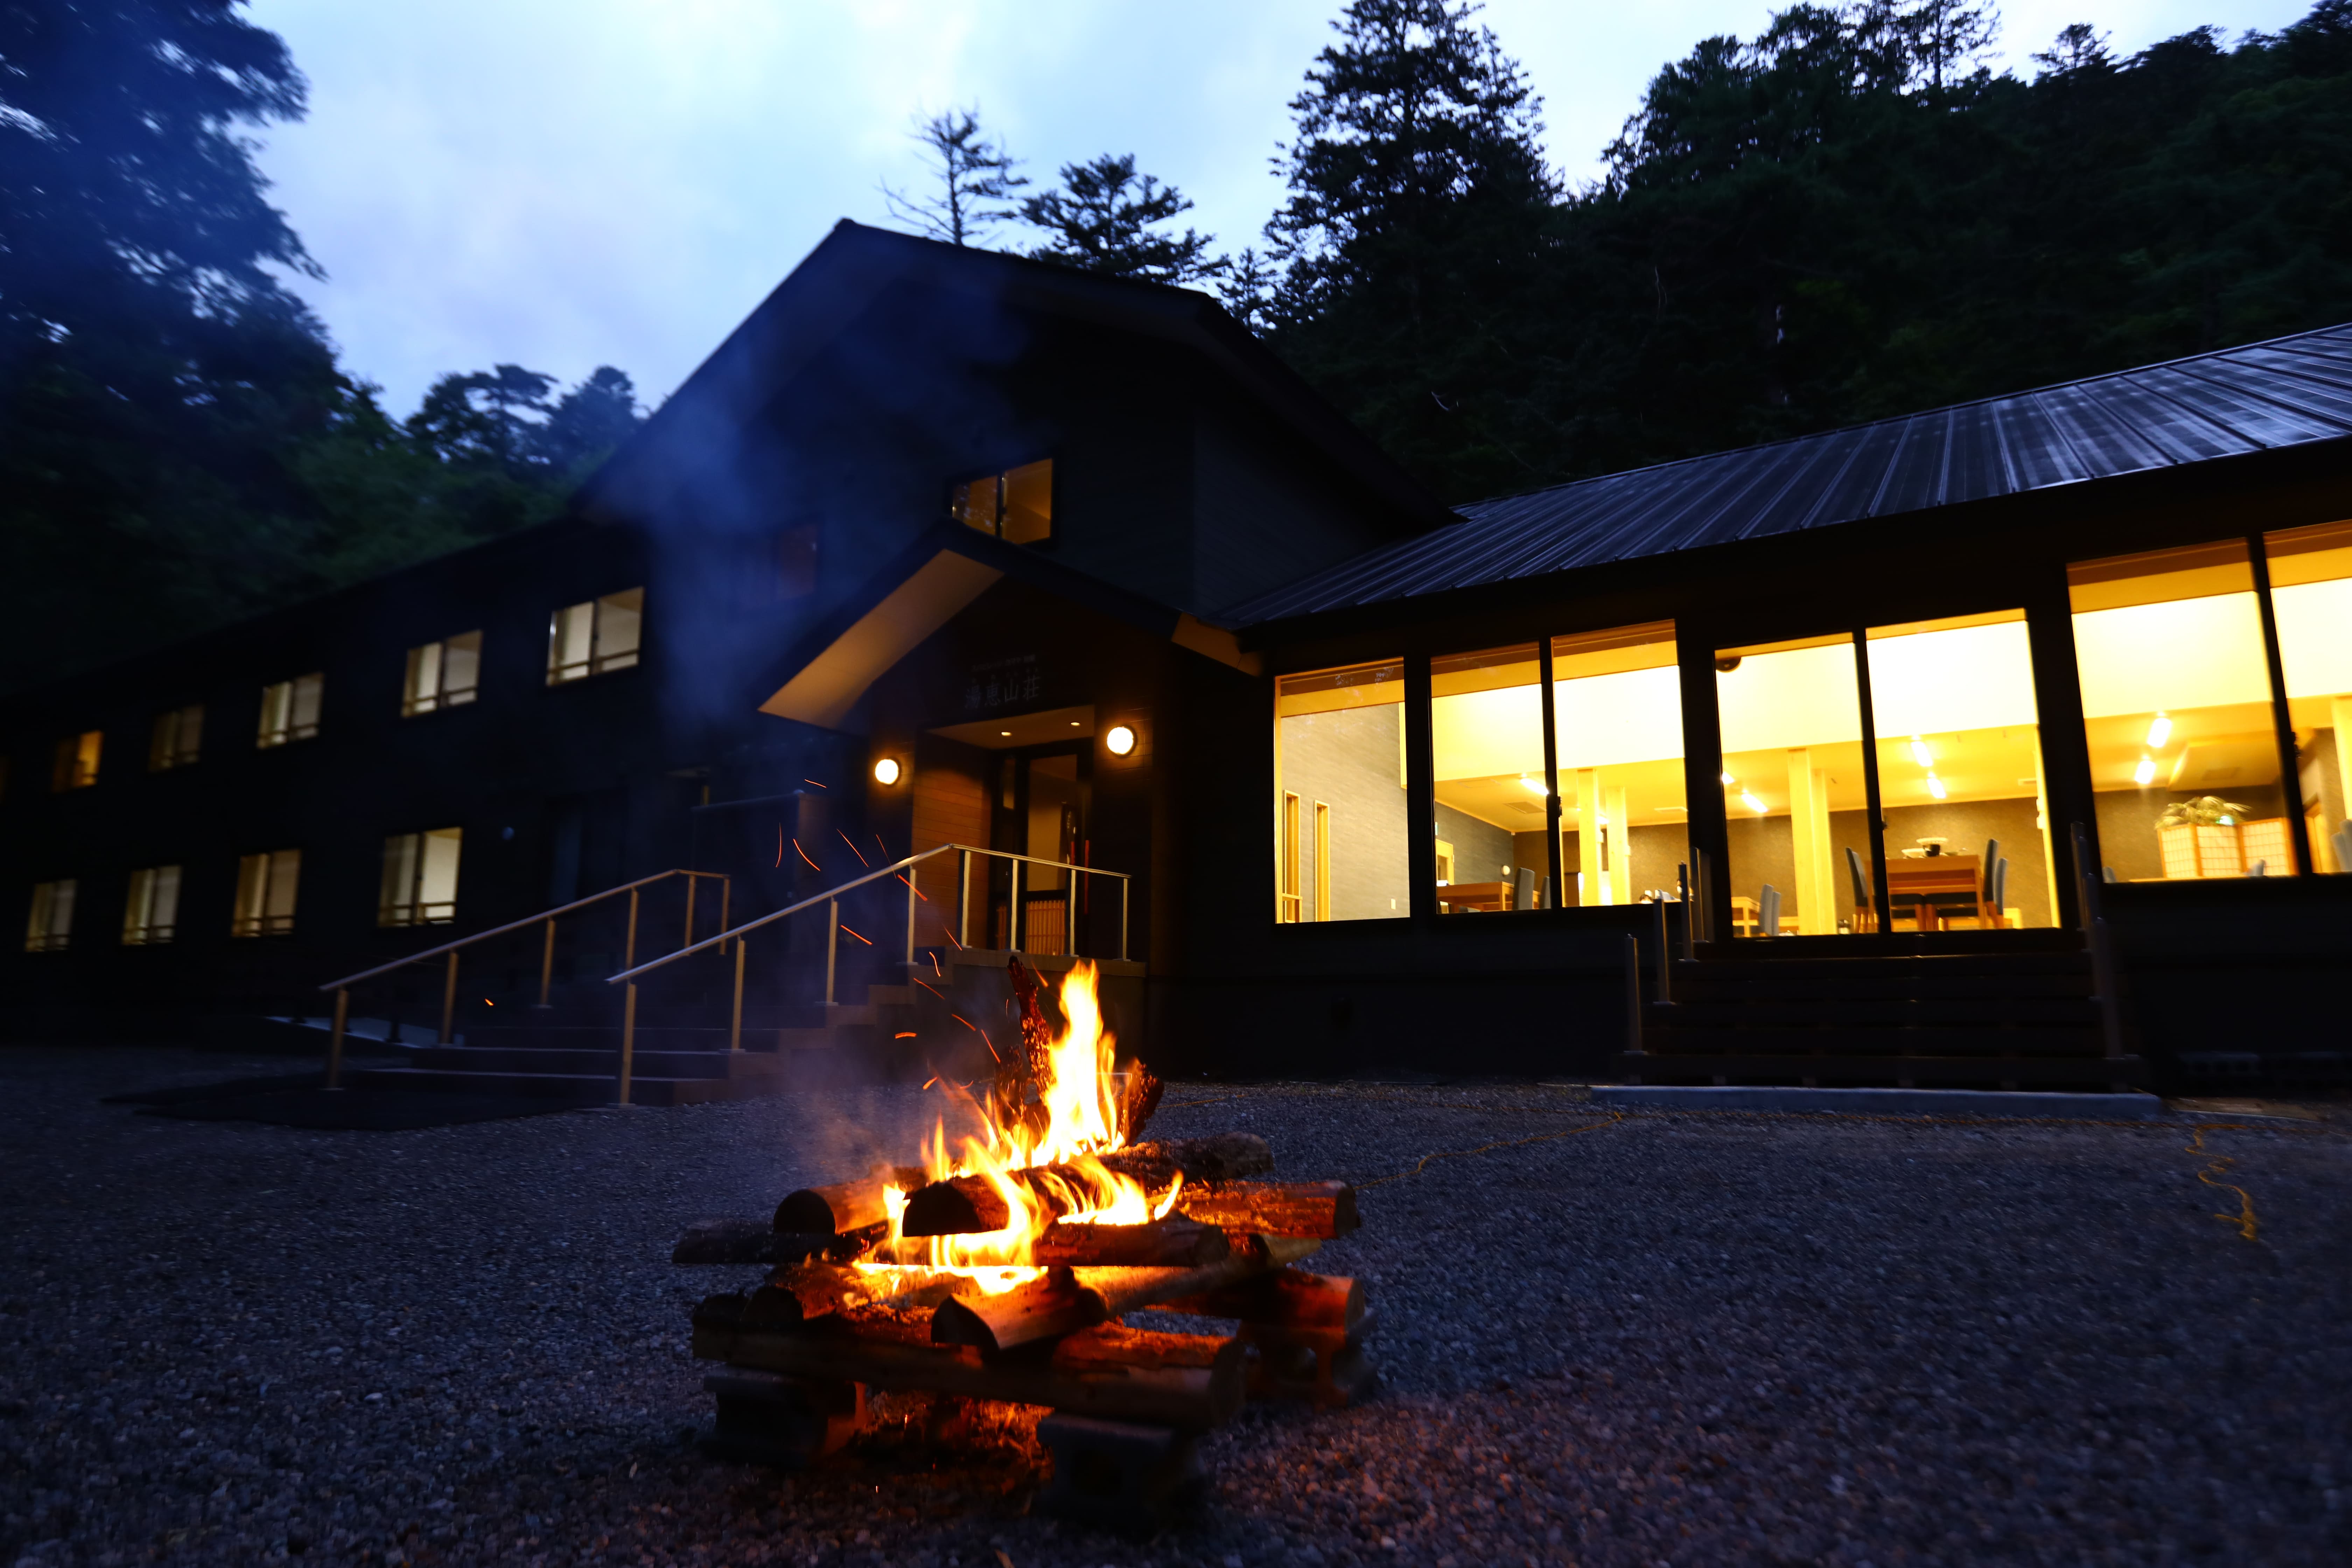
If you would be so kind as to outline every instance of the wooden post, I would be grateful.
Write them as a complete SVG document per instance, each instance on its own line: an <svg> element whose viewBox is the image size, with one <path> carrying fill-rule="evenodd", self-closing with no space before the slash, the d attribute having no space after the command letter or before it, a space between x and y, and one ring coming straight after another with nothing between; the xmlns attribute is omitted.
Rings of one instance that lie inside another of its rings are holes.
<svg viewBox="0 0 2352 1568"><path fill-rule="evenodd" d="M630 1104L635 1032L637 1003L637 985L632 981L625 986L623 1034L617 1099L617 1103L625 1107Z"/></svg>
<svg viewBox="0 0 2352 1568"><path fill-rule="evenodd" d="M1653 905L1655 915L1655 940L1657 977L1656 1000L1661 1003L1672 1002L1671 958L1666 905L1662 901Z"/></svg>
<svg viewBox="0 0 2352 1568"><path fill-rule="evenodd" d="M722 932L730 929L730 923L731 891L731 878L722 875L719 879L721 882L721 908L719 923ZM721 951L723 955L725 948L723 942Z"/></svg>
<svg viewBox="0 0 2352 1568"><path fill-rule="evenodd" d="M336 992L329 1052L326 1068L325 1088L331 1090L341 1090L340 1077L343 1043L347 1026L349 999L347 987L339 987Z"/></svg>
<svg viewBox="0 0 2352 1568"><path fill-rule="evenodd" d="M827 904L828 917L828 933L825 963L825 982L824 1003L828 1009L835 1005L835 992L837 946L839 925L837 900L829 900Z"/></svg>
<svg viewBox="0 0 2352 1568"><path fill-rule="evenodd" d="M453 948L447 954L444 995L438 1043L447 1045L454 1043L454 1015L458 971L459 952Z"/></svg>
<svg viewBox="0 0 2352 1568"><path fill-rule="evenodd" d="M547 920L542 958L541 994L537 1006L541 1009L549 1008L551 982L551 973L556 938L556 921L551 917Z"/></svg>
<svg viewBox="0 0 2352 1568"><path fill-rule="evenodd" d="M2100 1014L2105 1054L2109 1059L2125 1056L2117 991L2119 986L2109 929L2104 918L2102 877L2090 854L2085 826L2078 822L2070 824L2070 842L2080 889L2084 930Z"/></svg>
<svg viewBox="0 0 2352 1568"><path fill-rule="evenodd" d="M629 894L627 926L625 942L625 958L623 969L635 968L634 956L639 905L639 889L633 887Z"/></svg>
<svg viewBox="0 0 2352 1568"><path fill-rule="evenodd" d="M735 960L730 1038L730 1052L740 1052L741 1048L741 1036L746 939L739 938L735 940Z"/></svg>

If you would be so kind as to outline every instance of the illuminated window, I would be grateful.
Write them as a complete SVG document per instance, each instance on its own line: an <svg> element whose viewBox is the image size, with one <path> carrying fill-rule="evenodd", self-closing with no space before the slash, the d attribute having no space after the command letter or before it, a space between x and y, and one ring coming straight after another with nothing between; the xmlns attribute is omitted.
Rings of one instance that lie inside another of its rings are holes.
<svg viewBox="0 0 2352 1568"><path fill-rule="evenodd" d="M404 718L474 702L478 692L482 633L475 630L408 650L401 710Z"/></svg>
<svg viewBox="0 0 2352 1568"><path fill-rule="evenodd" d="M103 731L94 730L58 740L54 752L52 784L53 791L60 794L93 785L97 782L103 738Z"/></svg>
<svg viewBox="0 0 2352 1568"><path fill-rule="evenodd" d="M1689 860L1677 647L1673 622L1664 622L1553 638L1553 688L1562 837L1563 905L1621 904L1677 895L1682 870Z"/></svg>
<svg viewBox="0 0 2352 1568"><path fill-rule="evenodd" d="M1387 661L1280 678L1276 683L1275 830L1277 921L1403 918L1410 914L1402 662ZM1315 803L1311 835L1302 821L1301 801Z"/></svg>
<svg viewBox="0 0 2352 1568"><path fill-rule="evenodd" d="M559 609L551 615L547 680L550 685L566 683L591 676L632 668L637 663L641 646L644 589L638 587Z"/></svg>
<svg viewBox="0 0 2352 1568"><path fill-rule="evenodd" d="M244 856L240 860L232 923L232 936L242 937L290 934L293 926L300 865L299 850L288 849Z"/></svg>
<svg viewBox="0 0 2352 1568"><path fill-rule="evenodd" d="M26 949L28 952L64 951L69 943L77 887L75 879L63 879L37 884L34 887L26 931Z"/></svg>
<svg viewBox="0 0 2352 1568"><path fill-rule="evenodd" d="M389 837L384 844L378 922L383 928L450 922L454 918L462 832L458 827Z"/></svg>
<svg viewBox="0 0 2352 1568"><path fill-rule="evenodd" d="M1867 868L1871 850L1864 830L1867 802L1854 639L1850 632L1717 651L1716 666L1733 933L1737 936L1822 935L1856 929L1858 906L1865 927L1875 911L1874 899L1866 893L1857 901L1852 849Z"/></svg>
<svg viewBox="0 0 2352 1568"><path fill-rule="evenodd" d="M2102 861L2120 879L2141 881L2294 874L2294 868L2262 618L2248 546L2235 540L2074 564L2068 569L2075 646Z"/></svg>
<svg viewBox="0 0 2352 1568"><path fill-rule="evenodd" d="M121 937L124 945L151 945L167 943L173 941L182 868L176 865L138 869L131 872Z"/></svg>
<svg viewBox="0 0 2352 1568"><path fill-rule="evenodd" d="M2296 748L2300 806L2306 823L2315 869L2334 875L2352 872L2352 522L2337 522L2269 534L2264 541L2282 667Z"/></svg>
<svg viewBox="0 0 2352 1568"><path fill-rule="evenodd" d="M1053 462L1048 459L1020 466L1000 474L961 481L950 488L950 513L961 524L1020 545L1044 542L1052 537L1053 497Z"/></svg>
<svg viewBox="0 0 2352 1568"><path fill-rule="evenodd" d="M1538 646L1531 644L1439 657L1432 660L1432 705L1435 787L1433 876L1437 906L1443 915L1522 910L1542 906L1550 875L1547 838L1542 701Z"/></svg>
<svg viewBox="0 0 2352 1568"><path fill-rule="evenodd" d="M2011 929L2055 925L2056 861L2048 826L2028 629L2021 609L1869 629L1865 640L1892 922L1897 930ZM1865 893L1857 925L1868 930L1875 911Z"/></svg>
<svg viewBox="0 0 2352 1568"><path fill-rule="evenodd" d="M198 760L205 712L203 704L193 704L158 713L152 726L148 764L151 772L161 772L193 764Z"/></svg>
<svg viewBox="0 0 2352 1568"><path fill-rule="evenodd" d="M266 750L317 736L323 688L323 674L314 673L264 687L256 746Z"/></svg>

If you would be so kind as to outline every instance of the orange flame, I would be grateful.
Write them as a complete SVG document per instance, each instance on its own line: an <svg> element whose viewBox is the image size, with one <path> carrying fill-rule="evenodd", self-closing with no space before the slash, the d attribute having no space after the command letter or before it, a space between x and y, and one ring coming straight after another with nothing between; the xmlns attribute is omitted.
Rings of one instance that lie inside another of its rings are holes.
<svg viewBox="0 0 2352 1568"><path fill-rule="evenodd" d="M884 1188L890 1231L875 1261L856 1266L873 1273L909 1265L968 1275L986 1295L1010 1290L1044 1274L1034 1263L1035 1242L1054 1223L1134 1225L1159 1219L1172 1207L1181 1181L1163 1194L1153 1194L1136 1180L1104 1166L1097 1156L1126 1147L1128 1138L1115 1061L1115 1037L1103 1027L1096 968L1080 962L1058 988L1064 1026L1051 1044L1036 1087L1040 1113L1001 1127L966 1091L942 1082L940 1086L977 1124L980 1132L950 1141L942 1115L923 1144L922 1163L933 1181L971 1175L984 1178L1007 1208L1008 1223L996 1232L912 1238L901 1234L908 1193L891 1185Z"/></svg>

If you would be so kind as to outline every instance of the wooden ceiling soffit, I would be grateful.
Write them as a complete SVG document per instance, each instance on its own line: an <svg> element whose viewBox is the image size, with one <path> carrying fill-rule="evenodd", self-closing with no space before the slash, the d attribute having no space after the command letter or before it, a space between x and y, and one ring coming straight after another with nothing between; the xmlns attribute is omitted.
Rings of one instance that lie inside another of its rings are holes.
<svg viewBox="0 0 2352 1568"><path fill-rule="evenodd" d="M1234 632L1202 622L1189 613L1180 613L1171 639L1178 645L1253 676L1264 674L1264 661L1261 654L1243 650Z"/></svg>
<svg viewBox="0 0 2352 1568"><path fill-rule="evenodd" d="M874 682L1002 578L1002 572L954 552L942 550L852 625L760 706L762 712L828 728L837 728Z"/></svg>

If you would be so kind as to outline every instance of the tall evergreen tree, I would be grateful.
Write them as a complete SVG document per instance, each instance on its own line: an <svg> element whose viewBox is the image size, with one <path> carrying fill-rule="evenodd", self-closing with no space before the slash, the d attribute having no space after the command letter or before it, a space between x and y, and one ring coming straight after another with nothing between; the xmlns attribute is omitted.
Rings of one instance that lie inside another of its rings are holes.
<svg viewBox="0 0 2352 1568"><path fill-rule="evenodd" d="M1528 401L1545 350L1535 337L1550 313L1540 307L1557 184L1538 147L1539 102L1490 32L1473 24L1475 6L1436 0L1351 0L1292 106L1297 134L1276 160L1290 193L1266 231L1281 277L1268 310L1276 345L1402 460L1453 494L1526 482L1542 471L1526 455L1543 421Z"/></svg>
<svg viewBox="0 0 2352 1568"><path fill-rule="evenodd" d="M1031 182L1015 172L1018 162L982 132L977 109L966 110L950 110L917 121L912 136L922 148L937 183L934 189L911 195L885 184L881 190L891 215L928 237L961 247L975 243L997 225L1016 216L1015 193Z"/></svg>
<svg viewBox="0 0 2352 1568"><path fill-rule="evenodd" d="M1226 262L1209 254L1214 238L1187 227L1181 236L1161 229L1194 205L1178 190L1136 171L1134 155L1104 154L1086 163L1064 165L1060 171L1061 186L1022 201L1020 218L1052 237L1028 252L1031 257L1111 275L1177 285L1213 279L1226 271Z"/></svg>

